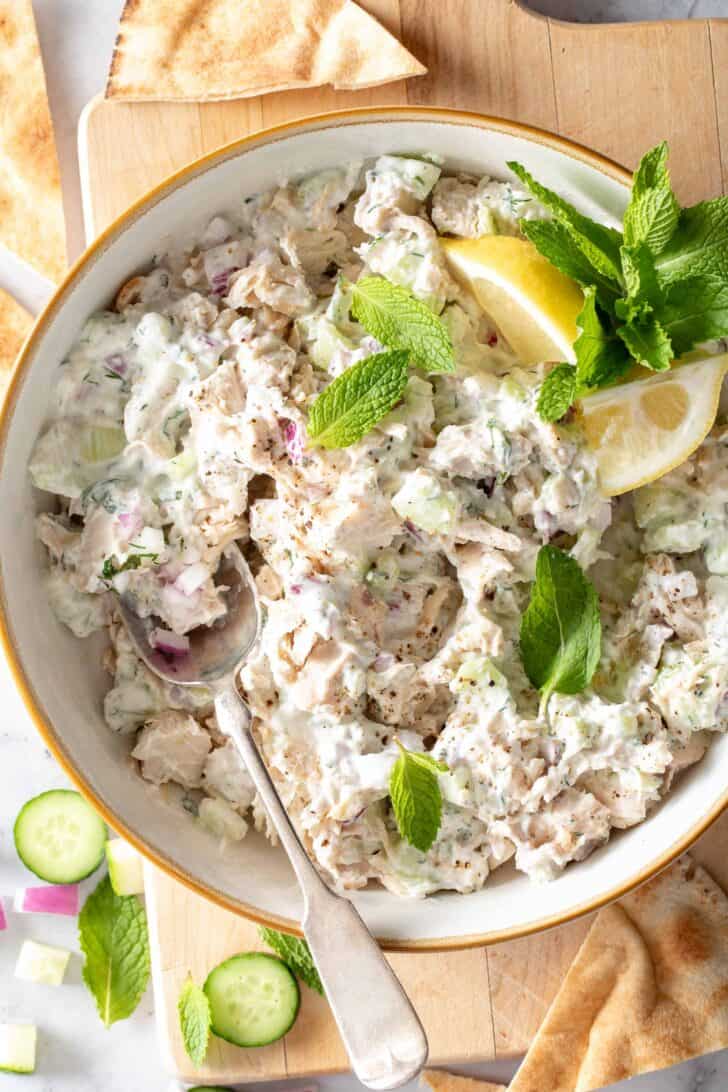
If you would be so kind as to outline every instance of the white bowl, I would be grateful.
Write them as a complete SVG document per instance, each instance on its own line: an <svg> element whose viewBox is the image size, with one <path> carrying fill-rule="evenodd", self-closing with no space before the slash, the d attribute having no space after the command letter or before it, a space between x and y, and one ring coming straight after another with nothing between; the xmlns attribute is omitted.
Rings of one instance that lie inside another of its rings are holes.
<svg viewBox="0 0 728 1092"><path fill-rule="evenodd" d="M0 422L0 595L2 639L17 683L42 736L76 783L112 826L161 867L202 894L234 910L278 928L296 931L301 899L286 859L255 834L225 854L218 853L210 838L145 784L126 759L130 740L113 735L102 719L101 702L108 683L101 668L98 642L81 643L53 618L39 578L45 560L34 534L34 515L41 505L25 470L33 444L43 422L56 369L89 314L109 303L120 283L148 263L165 238L187 234L214 212L285 178L387 152L436 152L450 167L504 177L506 160L516 159L591 215L613 222L620 220L630 176L613 163L557 137L513 123L448 110L387 108L354 111L294 122L242 140L200 160L169 179L119 218L75 265L38 322L22 354ZM467 895L442 893L422 901L401 899L378 888L356 893L353 898L371 928L385 945L401 949L465 947L524 935L569 920L615 898L648 878L684 849L728 806L725 772L728 762L728 737L717 737L703 760L687 772L648 821L614 837L585 862L572 865L553 883L537 887L510 866L500 868L482 891Z"/></svg>

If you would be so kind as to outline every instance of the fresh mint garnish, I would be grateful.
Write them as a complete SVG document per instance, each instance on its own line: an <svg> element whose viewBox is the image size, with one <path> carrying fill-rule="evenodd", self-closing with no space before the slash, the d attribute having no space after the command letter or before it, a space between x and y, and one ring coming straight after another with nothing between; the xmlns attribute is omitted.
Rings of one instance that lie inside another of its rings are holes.
<svg viewBox="0 0 728 1092"><path fill-rule="evenodd" d="M605 385L624 374L632 364L628 350L612 328L607 315L598 305L595 288L589 287L584 290L584 304L576 323L580 332L574 344L576 360L576 394Z"/></svg>
<svg viewBox="0 0 728 1092"><path fill-rule="evenodd" d="M447 328L428 306L414 296L404 287L394 284L379 276L366 276L350 286L352 297L351 313L367 332L388 348L406 350L410 355L413 363L427 372L453 372L455 368L452 343Z"/></svg>
<svg viewBox="0 0 728 1092"><path fill-rule="evenodd" d="M552 264L581 284L585 291L585 305L578 322L582 332L575 345L574 398L617 381L636 362L655 371L666 371L675 359L702 342L728 335L728 196L681 209L672 190L667 165L668 145L664 142L645 154L634 176L632 192L624 218L623 233L594 222L537 181L517 162L508 165L554 216L551 221L521 221L522 232ZM562 371L553 380L549 375L542 386L538 406L547 420L555 420L568 385Z"/></svg>
<svg viewBox="0 0 728 1092"><path fill-rule="evenodd" d="M508 162L508 166L531 192L552 214L554 218L566 231L572 243L572 248L578 250L583 258L603 277L617 286L620 282L620 266L619 249L623 241L620 233L614 229L603 225L578 212L571 204L549 189L537 182L523 166L516 162Z"/></svg>
<svg viewBox="0 0 728 1092"><path fill-rule="evenodd" d="M153 565L158 559L159 554L148 552L141 552L129 556L120 566L116 565L112 557L108 557L104 561L102 569L102 578L107 581L111 581L117 574L127 571L139 569L143 559L150 559Z"/></svg>
<svg viewBox="0 0 728 1092"><path fill-rule="evenodd" d="M537 411L543 420L552 423L561 419L567 412L575 399L576 371L572 365L564 363L558 365L547 375L540 388L537 403Z"/></svg>
<svg viewBox="0 0 728 1092"><path fill-rule="evenodd" d="M200 1066L204 1063L208 1049L211 1027L211 1010L209 1000L202 987L196 985L189 974L182 987L178 1001L178 1012L182 1037L186 1053L196 1066Z"/></svg>
<svg viewBox="0 0 728 1092"><path fill-rule="evenodd" d="M624 219L624 242L628 247L645 242L654 254L659 254L676 230L680 212L680 207L672 190L667 166L668 146L664 140L644 156L634 176L631 198Z"/></svg>
<svg viewBox="0 0 728 1092"><path fill-rule="evenodd" d="M326 448L342 448L354 444L370 431L400 400L407 385L409 352L402 350L392 350L371 356L357 363L341 374L319 394L311 408L307 428L309 439Z"/></svg>
<svg viewBox="0 0 728 1092"><path fill-rule="evenodd" d="M594 588L574 559L557 548L547 545L540 549L537 560L535 581L532 587L530 601L522 619L520 631L520 653L524 668L531 683L541 692L543 709L553 692L576 694L588 685L599 662L601 643L601 624L598 598Z"/></svg>
<svg viewBox="0 0 728 1092"><path fill-rule="evenodd" d="M84 956L83 979L95 1000L99 1014L106 1027L131 1015L135 1010L146 988L150 972L149 945L145 910L136 896L117 896L107 875L87 898L79 916L79 941Z"/></svg>
<svg viewBox="0 0 728 1092"><path fill-rule="evenodd" d="M305 940L264 927L259 930L262 939L286 964L293 973L308 986L320 994L324 996L324 989L308 945Z"/></svg>
<svg viewBox="0 0 728 1092"><path fill-rule="evenodd" d="M620 294L621 288L613 276L604 275L596 269L575 244L569 231L560 223L554 220L521 220L520 227L522 232L553 265L583 287L595 286L600 304L610 309Z"/></svg>
<svg viewBox="0 0 728 1092"><path fill-rule="evenodd" d="M675 356L670 337L654 314L648 314L643 317L635 317L618 328L618 334L631 356L637 363L656 371L664 371L669 369Z"/></svg>
<svg viewBox="0 0 728 1092"><path fill-rule="evenodd" d="M434 842L441 824L442 812L442 797L437 776L438 772L447 772L447 766L425 753L407 751L397 740L400 753L390 775L389 790L396 822L401 836L421 852L426 853Z"/></svg>

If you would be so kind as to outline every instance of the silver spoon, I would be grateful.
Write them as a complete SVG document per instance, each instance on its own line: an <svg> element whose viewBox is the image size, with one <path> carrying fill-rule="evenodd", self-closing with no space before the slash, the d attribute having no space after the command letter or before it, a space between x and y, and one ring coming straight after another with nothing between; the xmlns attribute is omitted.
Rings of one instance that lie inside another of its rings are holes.
<svg viewBox="0 0 728 1092"><path fill-rule="evenodd" d="M149 638L156 621L138 617L132 596L124 595L118 599L122 618L139 655L151 670L166 681L182 686L205 685L212 689L218 726L235 744L294 869L303 895L304 909L302 926L355 1074L369 1089L394 1089L414 1078L427 1061L428 1045L424 1030L403 988L351 901L334 894L324 883L307 854L285 810L252 735L250 713L235 685L236 674L257 643L260 629L260 613L254 581L237 545L227 547L215 581L225 590L227 611L220 623L192 631L189 652L173 658L151 645Z"/></svg>

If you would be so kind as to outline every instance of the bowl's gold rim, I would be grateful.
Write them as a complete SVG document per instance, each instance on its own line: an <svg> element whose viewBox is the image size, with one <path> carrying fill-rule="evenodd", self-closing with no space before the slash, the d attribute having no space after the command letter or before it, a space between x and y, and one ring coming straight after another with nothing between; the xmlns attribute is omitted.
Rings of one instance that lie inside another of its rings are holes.
<svg viewBox="0 0 728 1092"><path fill-rule="evenodd" d="M37 320L20 353L0 413L0 467L2 463L12 414L39 337L62 306L73 284L92 268L99 256L120 236L126 227L180 186L246 149L272 143L292 133L380 120L384 124L391 120L407 118L472 126L504 132L551 148L593 167L622 184L630 184L631 174L616 162L571 140L522 123L466 111L422 106L376 106L350 109L301 118L258 131L204 155L173 174L146 193L116 218L94 241L72 267ZM0 640L16 686L41 737L65 772L110 826L166 874L217 905L266 926L301 935L298 922L266 913L202 882L168 860L162 850L148 842L102 800L72 760L46 714L25 670L16 644L7 608L3 576L0 570ZM432 939L378 938L387 950L408 952L461 950L516 939L568 923L611 902L652 877L688 848L728 806L728 789L717 805L645 869L601 895L562 912L521 926L470 935Z"/></svg>

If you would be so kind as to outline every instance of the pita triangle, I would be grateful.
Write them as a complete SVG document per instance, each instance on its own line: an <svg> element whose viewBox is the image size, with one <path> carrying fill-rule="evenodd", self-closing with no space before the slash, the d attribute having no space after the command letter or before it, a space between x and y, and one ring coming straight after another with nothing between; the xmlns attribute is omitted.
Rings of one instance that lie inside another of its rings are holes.
<svg viewBox="0 0 728 1092"><path fill-rule="evenodd" d="M121 20L106 90L107 98L134 100L167 100L188 101L236 99L268 92L330 84L341 90L364 88L425 73L426 69L383 26L351 0L127 0Z"/></svg>
<svg viewBox="0 0 728 1092"><path fill-rule="evenodd" d="M421 1074L420 1083L423 1088L436 1092L506 1092L505 1086L486 1081L452 1074L439 1070L426 1070Z"/></svg>
<svg viewBox="0 0 728 1092"><path fill-rule="evenodd" d="M32 325L32 317L10 296L0 289L0 401L6 389L16 358L25 339Z"/></svg>
<svg viewBox="0 0 728 1092"><path fill-rule="evenodd" d="M57 281L62 277L66 266L66 245L60 178L41 55L30 0L0 0L0 242L52 280Z"/></svg>
<svg viewBox="0 0 728 1092"><path fill-rule="evenodd" d="M510 1087L509 1092L589 1092L641 1073L661 1069L728 1045L728 898L704 869L685 856L660 876L598 914Z"/></svg>

